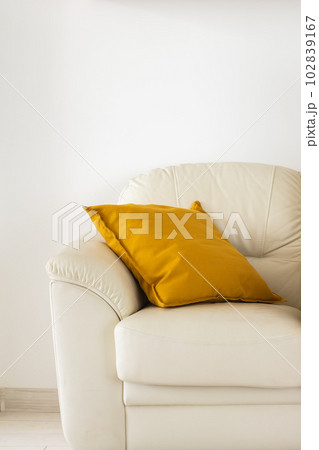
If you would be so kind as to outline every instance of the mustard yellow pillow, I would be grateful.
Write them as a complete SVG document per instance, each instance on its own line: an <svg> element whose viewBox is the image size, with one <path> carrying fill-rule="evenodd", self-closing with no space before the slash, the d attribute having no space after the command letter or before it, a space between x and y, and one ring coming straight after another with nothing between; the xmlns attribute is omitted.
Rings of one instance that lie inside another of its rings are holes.
<svg viewBox="0 0 319 450"><path fill-rule="evenodd" d="M225 239L221 239L221 234L199 203L195 202L190 209L186 209L159 205L140 205L132 204L83 207L89 214L97 229L108 245L122 260L133 273L150 301L157 306L164 307L177 306L206 301L222 301L226 300L253 302L280 302L285 300L273 293L263 279L243 256Z"/></svg>

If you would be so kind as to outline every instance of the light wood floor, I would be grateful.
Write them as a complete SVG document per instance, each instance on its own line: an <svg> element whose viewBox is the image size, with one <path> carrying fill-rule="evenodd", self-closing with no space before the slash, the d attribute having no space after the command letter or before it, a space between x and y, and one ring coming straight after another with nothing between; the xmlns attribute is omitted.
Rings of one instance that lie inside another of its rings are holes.
<svg viewBox="0 0 319 450"><path fill-rule="evenodd" d="M2 412L0 415L0 450L71 450L64 438L61 425L59 414L55 413L7 412Z"/></svg>

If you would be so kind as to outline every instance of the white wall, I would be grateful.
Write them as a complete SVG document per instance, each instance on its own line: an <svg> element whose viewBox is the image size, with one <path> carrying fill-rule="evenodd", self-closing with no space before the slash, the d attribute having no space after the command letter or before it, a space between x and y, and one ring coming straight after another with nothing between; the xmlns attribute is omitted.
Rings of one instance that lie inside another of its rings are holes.
<svg viewBox="0 0 319 450"><path fill-rule="evenodd" d="M59 248L51 239L51 214L67 203L92 204L116 202L117 194L32 108L14 89L18 89L47 120L117 189L121 189L130 177L152 168L185 162L215 161L248 126L273 105L220 160L254 161L299 168L300 122L300 87L298 83L281 95L299 76L299 0L266 0L54 0L0 0L0 73L12 83L12 87L0 77L1 217L1 281L0 372L4 369L34 341L50 323L48 281L44 268L47 258ZM50 331L0 380L0 385L10 387L54 387L56 382Z"/></svg>

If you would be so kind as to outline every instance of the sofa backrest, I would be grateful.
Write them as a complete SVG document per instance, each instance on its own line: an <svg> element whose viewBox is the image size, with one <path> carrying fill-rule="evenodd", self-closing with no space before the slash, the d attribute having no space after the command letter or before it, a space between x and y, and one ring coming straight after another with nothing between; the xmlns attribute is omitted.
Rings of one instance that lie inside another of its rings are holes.
<svg viewBox="0 0 319 450"><path fill-rule="evenodd" d="M266 281L272 290L286 299L288 305L300 308L300 173L294 170L282 167L252 163L226 163L211 163L187 164L152 170L131 180L123 191L119 203L161 204L189 208L195 200L199 200L206 211L223 213L223 218L213 221L223 233L227 224L229 230L238 232L229 236L229 240L250 262ZM251 238L247 239L246 229Z"/></svg>

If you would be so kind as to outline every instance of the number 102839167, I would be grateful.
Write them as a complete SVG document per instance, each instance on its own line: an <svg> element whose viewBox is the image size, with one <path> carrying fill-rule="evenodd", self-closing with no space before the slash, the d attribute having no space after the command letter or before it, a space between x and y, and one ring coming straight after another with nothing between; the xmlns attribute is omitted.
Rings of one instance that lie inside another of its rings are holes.
<svg viewBox="0 0 319 450"><path fill-rule="evenodd" d="M305 35L306 41L305 40L306 48L306 78L305 85L311 85L315 86L316 70L315 61L316 63L316 51L315 47L316 45L315 39L316 35L315 33L316 27L315 20L308 16L306 16L306 31Z"/></svg>

